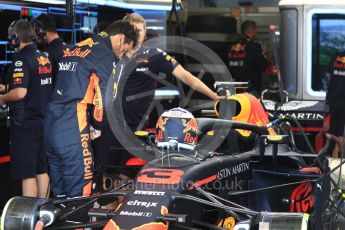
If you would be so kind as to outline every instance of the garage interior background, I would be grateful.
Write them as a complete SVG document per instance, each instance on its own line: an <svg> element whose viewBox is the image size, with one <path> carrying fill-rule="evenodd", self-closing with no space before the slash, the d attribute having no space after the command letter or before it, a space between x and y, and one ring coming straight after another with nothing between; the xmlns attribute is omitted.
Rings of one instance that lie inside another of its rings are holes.
<svg viewBox="0 0 345 230"><path fill-rule="evenodd" d="M241 22L247 19L255 20L258 25L258 35L257 39L263 43L269 44L269 36L268 25L272 23L279 25L280 16L279 15L278 0L235 1L223 0L188 0L178 4L178 17L181 24L177 23L174 15L169 19L169 14L172 8L172 0L122 1L110 0L106 1L86 0L47 0L43 1L31 0L21 1L0 1L0 77L2 83L6 83L5 71L7 66L11 61L13 53L7 46L7 27L13 21L19 19L26 19L30 20L43 12L52 15L55 20L60 36L68 43L76 43L91 35L96 24L105 21L110 22L121 19L127 13L136 12L144 16L147 21L148 38L165 35L182 35L199 41L208 46L225 61L229 42L236 38ZM7 108L3 107L0 110L0 131L1 135L0 144L0 183L7 186L0 190L0 207L12 196L20 194L19 183L10 179L8 148L9 143L7 121ZM185 67L193 73L199 72L198 65L189 59ZM213 83L211 77L206 74L203 79L210 87ZM182 58L178 60L184 64Z"/></svg>

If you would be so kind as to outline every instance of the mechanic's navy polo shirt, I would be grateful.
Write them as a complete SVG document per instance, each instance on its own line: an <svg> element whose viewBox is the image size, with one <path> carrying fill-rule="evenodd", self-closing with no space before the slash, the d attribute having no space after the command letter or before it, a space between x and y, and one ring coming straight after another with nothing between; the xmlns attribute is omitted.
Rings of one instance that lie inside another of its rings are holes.
<svg viewBox="0 0 345 230"><path fill-rule="evenodd" d="M49 43L46 50L49 55L49 59L53 68L52 73L53 80L53 84L54 86L56 81L56 77L59 67L59 63L61 59L63 56L64 52L63 52L68 46L64 43L63 39L59 37L55 39Z"/></svg>
<svg viewBox="0 0 345 230"><path fill-rule="evenodd" d="M11 64L9 71L9 90L20 88L27 88L27 95L20 101L10 103L10 115L12 124L17 125L27 125L42 124L44 117L46 106L50 98L52 90L52 68L47 53L41 52L38 50L35 44L29 44L22 48L15 56Z"/></svg>
<svg viewBox="0 0 345 230"><path fill-rule="evenodd" d="M155 90L157 86L157 80L151 77L150 74L158 75L158 73L162 73L171 74L175 68L179 65L177 61L162 50L158 48L154 48L143 46L134 54L132 59L129 63L126 69L126 74L130 74L129 75L125 85L123 96L124 96L123 100L126 101L126 97L129 96L141 93L148 94L148 98L153 98ZM138 100L144 98L139 96Z"/></svg>

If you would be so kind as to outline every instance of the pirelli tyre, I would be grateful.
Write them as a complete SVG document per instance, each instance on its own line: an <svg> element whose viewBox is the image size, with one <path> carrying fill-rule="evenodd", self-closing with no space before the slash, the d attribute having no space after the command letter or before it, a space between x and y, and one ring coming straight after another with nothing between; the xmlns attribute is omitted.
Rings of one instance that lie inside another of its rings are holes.
<svg viewBox="0 0 345 230"><path fill-rule="evenodd" d="M39 207L47 200L42 198L26 197L22 197L18 196L10 199L6 204L3 210L1 218L1 230L33 230L38 219L37 212L39 209Z"/></svg>

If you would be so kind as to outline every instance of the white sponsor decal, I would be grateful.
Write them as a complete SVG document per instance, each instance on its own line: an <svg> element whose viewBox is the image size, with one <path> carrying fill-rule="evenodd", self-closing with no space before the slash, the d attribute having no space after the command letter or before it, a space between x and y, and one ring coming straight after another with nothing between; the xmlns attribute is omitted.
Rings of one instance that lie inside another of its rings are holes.
<svg viewBox="0 0 345 230"><path fill-rule="evenodd" d="M244 64L244 62L242 61L229 61L229 65L232 66L236 67L241 66L245 65Z"/></svg>
<svg viewBox="0 0 345 230"><path fill-rule="evenodd" d="M249 170L249 163L247 162L245 163L241 163L228 168L225 168L218 171L217 175L217 179L220 180L224 178L226 178L230 176L236 175L240 173L242 173Z"/></svg>
<svg viewBox="0 0 345 230"><path fill-rule="evenodd" d="M288 115L297 119L306 120L323 120L324 118L324 116L322 114L318 113L296 113L289 112L285 113L280 113L279 117L281 115L286 115L284 116Z"/></svg>
<svg viewBox="0 0 345 230"><path fill-rule="evenodd" d="M342 71L334 70L334 75L345 76L345 71Z"/></svg>
<svg viewBox="0 0 345 230"><path fill-rule="evenodd" d="M133 193L137 195L142 195L157 196L164 196L165 194L165 192L155 191L147 191L141 190L137 190Z"/></svg>
<svg viewBox="0 0 345 230"><path fill-rule="evenodd" d="M78 64L77 62L60 62L59 65L59 71L76 71L76 68Z"/></svg>
<svg viewBox="0 0 345 230"><path fill-rule="evenodd" d="M148 208L151 207L157 207L157 203L155 202L143 202L136 200L134 201L129 201L128 200L127 205L132 206L139 206Z"/></svg>
<svg viewBox="0 0 345 230"><path fill-rule="evenodd" d="M139 72L145 72L149 70L149 68L145 68L144 67L140 68L136 68L136 71Z"/></svg>
<svg viewBox="0 0 345 230"><path fill-rule="evenodd" d="M159 48L156 48L157 52L164 54L162 55L164 56L168 55L167 54L165 51Z"/></svg>
<svg viewBox="0 0 345 230"><path fill-rule="evenodd" d="M286 103L285 103L279 107L278 106L278 110L284 111L297 110L303 108L311 107L315 106L318 102L319 101L290 101ZM274 102L270 100L263 100L263 103L266 109L269 110L275 110L275 102Z"/></svg>
<svg viewBox="0 0 345 230"><path fill-rule="evenodd" d="M15 67L14 72L23 72L23 69L21 68L16 68Z"/></svg>
<svg viewBox="0 0 345 230"><path fill-rule="evenodd" d="M47 78L45 79L41 79L41 85L47 85L52 84L52 79L51 78Z"/></svg>
<svg viewBox="0 0 345 230"><path fill-rule="evenodd" d="M63 94L63 90L57 90L57 92L60 96L61 95Z"/></svg>
<svg viewBox="0 0 345 230"><path fill-rule="evenodd" d="M23 65L23 62L21 61L16 61L15 64L16 67L19 67Z"/></svg>
<svg viewBox="0 0 345 230"><path fill-rule="evenodd" d="M150 212L135 212L125 211L121 211L119 215L126 216L132 216L147 217L151 217L152 215L152 213Z"/></svg>

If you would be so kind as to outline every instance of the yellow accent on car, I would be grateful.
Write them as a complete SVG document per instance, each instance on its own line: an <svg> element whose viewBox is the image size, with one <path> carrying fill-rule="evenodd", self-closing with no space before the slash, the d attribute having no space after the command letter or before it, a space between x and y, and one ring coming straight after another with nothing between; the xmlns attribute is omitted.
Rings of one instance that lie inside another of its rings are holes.
<svg viewBox="0 0 345 230"><path fill-rule="evenodd" d="M282 136L278 135L269 135L268 134L267 139L273 141L278 141L282 140Z"/></svg>
<svg viewBox="0 0 345 230"><path fill-rule="evenodd" d="M147 136L148 134L148 132L147 131L137 130L139 131L135 131L134 134L137 136L142 136L140 137L144 136Z"/></svg>

